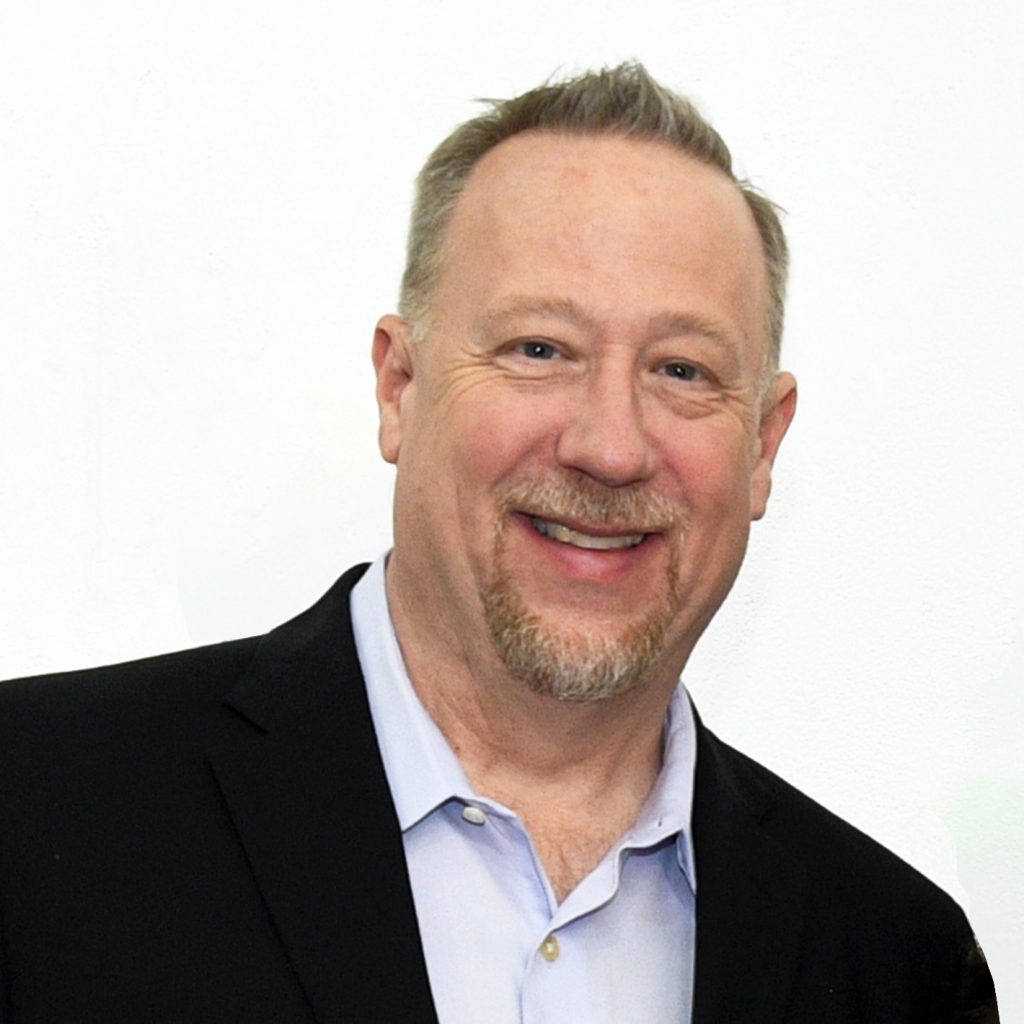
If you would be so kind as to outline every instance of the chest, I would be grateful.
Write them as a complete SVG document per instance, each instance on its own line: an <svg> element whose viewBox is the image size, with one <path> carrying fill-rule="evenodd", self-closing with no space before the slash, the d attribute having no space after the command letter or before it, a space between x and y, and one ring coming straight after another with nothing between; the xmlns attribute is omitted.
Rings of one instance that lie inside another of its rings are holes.
<svg viewBox="0 0 1024 1024"><path fill-rule="evenodd" d="M517 819L488 814L481 825L466 824L460 808L428 817L406 832L403 838L428 972L441 1022L485 1019L491 1024L535 1024L556 1019L562 1024L619 1024L626 1019L655 1024L687 1021L692 989L694 900L671 841L650 849L604 857L558 902L546 883L537 844ZM575 872L602 845L598 839L569 847L576 858L569 867ZM480 993L488 993L488 1007L480 1009ZM564 847L551 856L564 858Z"/></svg>

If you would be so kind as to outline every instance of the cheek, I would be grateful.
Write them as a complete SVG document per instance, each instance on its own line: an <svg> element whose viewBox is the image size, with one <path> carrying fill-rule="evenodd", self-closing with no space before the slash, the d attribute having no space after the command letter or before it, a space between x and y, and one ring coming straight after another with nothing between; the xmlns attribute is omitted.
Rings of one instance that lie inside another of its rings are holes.
<svg viewBox="0 0 1024 1024"><path fill-rule="evenodd" d="M734 434L715 432L691 443L686 450L685 459L676 459L676 471L681 485L684 511L684 528L678 573L691 606L717 608L728 592L739 569L748 542L750 523L750 474L746 443Z"/></svg>
<svg viewBox="0 0 1024 1024"><path fill-rule="evenodd" d="M674 445L670 459L672 470L671 474L677 481L690 515L695 518L713 515L719 518L731 518L739 512L746 513L749 499L750 468L746 441L732 432L709 430L688 432L685 440Z"/></svg>
<svg viewBox="0 0 1024 1024"><path fill-rule="evenodd" d="M451 469L459 483L460 490L469 491L484 485L492 486L516 479L533 468L542 466L545 452L554 450L556 431L551 421L551 411L538 403L498 396L493 394L474 396L474 401L449 409L444 426L450 448Z"/></svg>

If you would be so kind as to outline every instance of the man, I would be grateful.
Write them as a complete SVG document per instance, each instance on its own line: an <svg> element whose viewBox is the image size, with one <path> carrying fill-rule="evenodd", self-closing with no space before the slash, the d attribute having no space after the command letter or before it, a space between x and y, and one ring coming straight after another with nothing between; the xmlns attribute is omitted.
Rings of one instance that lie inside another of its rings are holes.
<svg viewBox="0 0 1024 1024"><path fill-rule="evenodd" d="M753 521L765 513L773 461L795 410L795 380L778 369L787 248L772 204L733 179L727 148L691 107L632 64L529 92L460 127L431 156L420 177L399 315L381 318L374 339L382 455L397 466L394 547L387 559L349 572L313 609L267 636L91 672L3 684L0 843L3 1021L475 1021L926 1022L997 1019L990 979L962 911L913 870L708 733L678 682L689 654L734 581Z"/></svg>

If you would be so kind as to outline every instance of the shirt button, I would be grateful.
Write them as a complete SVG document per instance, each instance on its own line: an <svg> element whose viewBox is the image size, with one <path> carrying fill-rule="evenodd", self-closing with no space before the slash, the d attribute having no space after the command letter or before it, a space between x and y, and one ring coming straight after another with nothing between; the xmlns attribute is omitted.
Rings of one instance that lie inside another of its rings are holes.
<svg viewBox="0 0 1024 1024"><path fill-rule="evenodd" d="M557 938L553 935L549 935L540 946L539 950L544 959L550 962L554 962L560 956L560 947Z"/></svg>
<svg viewBox="0 0 1024 1024"><path fill-rule="evenodd" d="M486 814L478 807L470 805L463 808L462 815L465 821L475 825L483 825L486 821Z"/></svg>

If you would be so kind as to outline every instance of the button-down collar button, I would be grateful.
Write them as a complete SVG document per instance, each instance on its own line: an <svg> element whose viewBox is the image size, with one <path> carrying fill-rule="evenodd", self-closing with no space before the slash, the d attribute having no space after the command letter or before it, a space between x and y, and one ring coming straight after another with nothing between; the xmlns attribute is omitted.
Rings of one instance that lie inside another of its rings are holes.
<svg viewBox="0 0 1024 1024"><path fill-rule="evenodd" d="M476 806L468 805L463 808L462 815L465 821L475 825L483 825L486 821L486 815L483 810Z"/></svg>
<svg viewBox="0 0 1024 1024"><path fill-rule="evenodd" d="M557 939L554 935L548 935L539 948L539 951L543 958L549 962L554 962L560 956L560 946Z"/></svg>

